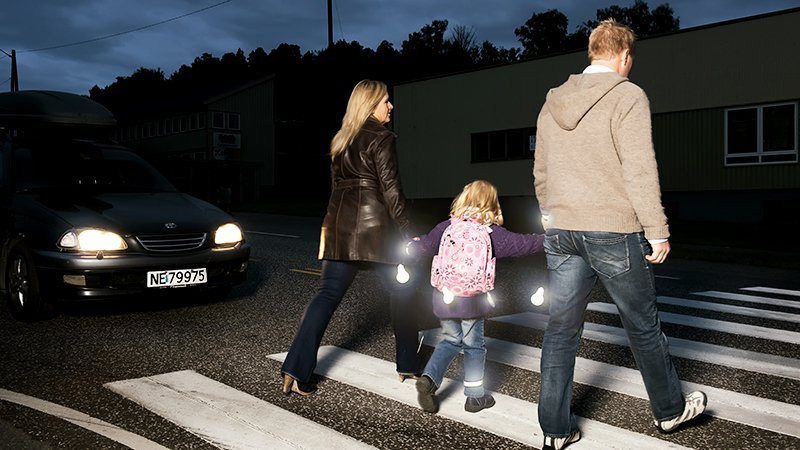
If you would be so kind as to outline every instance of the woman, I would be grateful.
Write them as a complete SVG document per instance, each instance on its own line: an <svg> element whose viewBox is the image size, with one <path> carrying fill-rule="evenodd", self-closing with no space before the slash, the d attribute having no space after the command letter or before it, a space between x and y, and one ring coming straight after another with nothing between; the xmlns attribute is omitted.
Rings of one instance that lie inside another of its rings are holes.
<svg viewBox="0 0 800 450"><path fill-rule="evenodd" d="M380 81L362 80L352 91L340 129L331 141L331 158L332 190L321 231L319 257L322 261L321 286L305 311L299 328L281 369L283 393L288 395L292 392L309 396L316 388L308 383L316 365L317 352L330 319L359 271L365 269L376 269L383 285L390 295L392 321L396 340L396 363L401 382L407 378L415 378L419 371L419 361L417 353L417 325L409 304L413 299L414 290L411 285L398 283L395 279L396 264L400 261L398 251L409 238L409 224L398 170L395 146L396 136L383 125L389 123L393 106L389 100L387 86Z"/></svg>

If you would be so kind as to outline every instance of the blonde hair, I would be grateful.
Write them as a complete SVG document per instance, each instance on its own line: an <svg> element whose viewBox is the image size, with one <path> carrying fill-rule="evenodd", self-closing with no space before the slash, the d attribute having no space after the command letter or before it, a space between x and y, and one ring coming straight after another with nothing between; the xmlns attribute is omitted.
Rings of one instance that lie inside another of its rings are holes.
<svg viewBox="0 0 800 450"><path fill-rule="evenodd" d="M607 19L600 22L592 31L589 37L588 55L590 63L595 60L608 58L621 52L627 49L632 56L633 54L635 45L636 37L635 33L627 26L618 22L613 19Z"/></svg>
<svg viewBox="0 0 800 450"><path fill-rule="evenodd" d="M475 180L465 186L460 194L453 200L450 211L451 217L474 216L485 225L490 225L494 224L503 225L503 217L498 198L497 188L489 182L484 180Z"/></svg>
<svg viewBox="0 0 800 450"><path fill-rule="evenodd" d="M342 125L331 141L330 152L332 158L344 151L351 143L364 124L372 114L380 103L384 96L388 94L388 88L384 82L372 80L362 80L354 87L349 99L347 106L346 111L342 120Z"/></svg>

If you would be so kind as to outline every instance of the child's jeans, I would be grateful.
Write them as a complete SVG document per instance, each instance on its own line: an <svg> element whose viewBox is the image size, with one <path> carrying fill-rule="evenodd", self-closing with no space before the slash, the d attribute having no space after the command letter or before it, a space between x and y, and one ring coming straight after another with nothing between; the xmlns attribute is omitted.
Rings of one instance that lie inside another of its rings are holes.
<svg viewBox="0 0 800 450"><path fill-rule="evenodd" d="M437 387L441 386L445 372L456 356L463 350L464 356L463 362L464 366L464 394L469 397L483 397L485 393L483 383L486 352L484 341L484 319L470 319L468 320L441 320L443 339L436 347L425 368L423 374L428 376L433 380Z"/></svg>

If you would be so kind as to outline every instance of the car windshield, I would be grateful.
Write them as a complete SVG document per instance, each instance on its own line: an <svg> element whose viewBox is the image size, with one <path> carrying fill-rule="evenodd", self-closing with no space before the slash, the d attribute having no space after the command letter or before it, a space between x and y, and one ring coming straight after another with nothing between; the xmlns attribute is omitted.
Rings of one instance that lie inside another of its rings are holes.
<svg viewBox="0 0 800 450"><path fill-rule="evenodd" d="M138 192L175 191L174 186L153 167L137 155L127 150L116 148L69 144L59 148L31 146L17 148L14 154L16 189L25 191L51 189L87 190L106 192Z"/></svg>

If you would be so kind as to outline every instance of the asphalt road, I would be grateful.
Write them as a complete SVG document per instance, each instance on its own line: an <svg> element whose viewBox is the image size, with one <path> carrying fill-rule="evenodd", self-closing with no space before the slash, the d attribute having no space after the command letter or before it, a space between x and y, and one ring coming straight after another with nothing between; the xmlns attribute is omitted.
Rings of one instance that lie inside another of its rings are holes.
<svg viewBox="0 0 800 450"><path fill-rule="evenodd" d="M498 269L498 309L485 326L488 339L487 388L495 394L497 406L474 415L463 411L460 358L446 373L453 382L439 391L445 400L439 415L424 414L416 405L413 382L400 383L394 375L394 342L388 319L388 305L372 273L360 275L332 321L323 342L318 393L310 397L282 396L278 372L305 305L317 289L319 219L239 214L253 249L247 283L236 288L226 300L137 298L114 302L62 305L56 318L34 323L14 322L4 304L0 309L0 448L27 449L212 448L404 448L427 449L474 448L508 449L541 447L541 433L534 417L539 386L538 355L546 306L535 307L527 300L535 288L544 284L544 259L540 256L500 262ZM620 322L602 288L595 288L581 347L574 402L585 437L574 449L616 448L783 449L800 447L800 271L672 259L656 269L664 331L670 338L675 363L686 388L702 387L709 395L709 411L694 425L674 434L662 435L655 430L632 357L620 333ZM417 304L421 328L426 331L420 351L429 355L438 324L429 311L423 285Z"/></svg>

